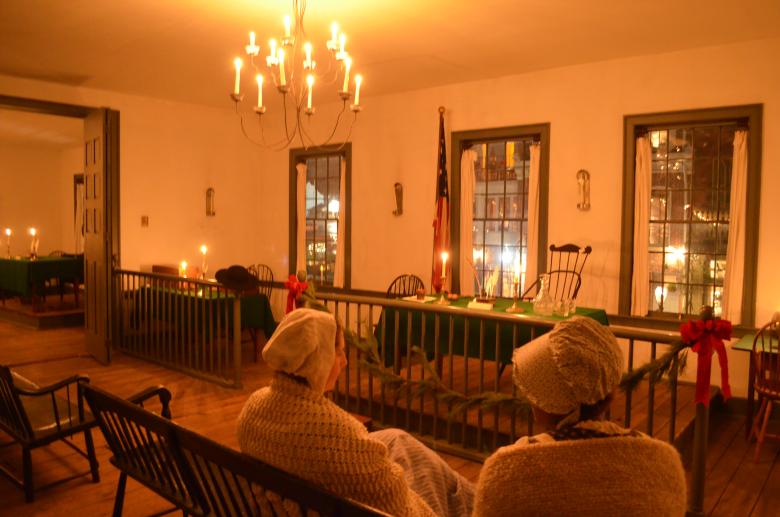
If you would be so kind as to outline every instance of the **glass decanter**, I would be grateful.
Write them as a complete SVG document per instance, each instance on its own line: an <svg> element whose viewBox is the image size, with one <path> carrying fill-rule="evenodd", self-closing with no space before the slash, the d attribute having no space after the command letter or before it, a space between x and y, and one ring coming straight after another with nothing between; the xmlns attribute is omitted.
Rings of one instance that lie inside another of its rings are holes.
<svg viewBox="0 0 780 517"><path fill-rule="evenodd" d="M549 284L550 278L549 274L542 274L539 279L539 286L537 294L533 301L533 310L536 315L545 316L550 316L553 314L554 302L549 290Z"/></svg>

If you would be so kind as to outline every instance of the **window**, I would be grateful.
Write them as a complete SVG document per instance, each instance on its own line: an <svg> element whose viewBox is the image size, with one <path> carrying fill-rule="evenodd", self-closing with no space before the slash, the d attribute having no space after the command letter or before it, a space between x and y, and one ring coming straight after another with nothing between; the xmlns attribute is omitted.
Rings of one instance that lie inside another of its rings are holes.
<svg viewBox="0 0 780 517"><path fill-rule="evenodd" d="M297 177L297 164L305 164L305 238L304 242L305 266L308 278L315 281L318 285L333 286L339 260L345 261L344 268L345 273L344 288L349 286L349 185L351 150L349 144L340 146L314 150L306 150L296 149L291 151L291 217L291 242L291 272L294 271L298 253L296 235ZM341 235L345 240L344 257L338 257L339 247L338 240ZM344 197L346 206L341 210L342 184L345 188ZM341 233L339 230L342 223L345 227ZM342 171L345 175L343 183L341 177Z"/></svg>
<svg viewBox="0 0 780 517"><path fill-rule="evenodd" d="M721 308L727 262L733 145L735 131L746 128L749 132L748 143L747 205L744 259L743 297L740 301L742 309L742 323L749 324L753 322L755 291L756 254L747 250L756 250L758 211L758 188L760 181L761 105L632 116L625 117L625 146L623 212L623 253L621 257L620 314L629 315L631 308L631 291L633 259L634 188L636 137L645 135L649 138L651 153L651 178L648 253L648 316L658 318L694 315L705 305L713 306L718 315Z"/></svg>
<svg viewBox="0 0 780 517"><path fill-rule="evenodd" d="M465 259L470 259L474 267L474 292L478 292L478 284L495 283L495 296L512 296L514 269L527 263L529 253L535 253L540 270L544 269L546 244L547 148L549 125L538 125L473 131L455 132L452 136L452 165L451 200L452 222L451 230L453 251L457 253L460 237L460 165L462 152L468 148L475 152L472 228L472 257L453 257L453 272L462 267L472 268ZM528 250L528 205L531 147L536 142L540 142L540 161L539 249ZM453 289L460 290L458 275L453 275ZM525 279L526 287L535 279Z"/></svg>

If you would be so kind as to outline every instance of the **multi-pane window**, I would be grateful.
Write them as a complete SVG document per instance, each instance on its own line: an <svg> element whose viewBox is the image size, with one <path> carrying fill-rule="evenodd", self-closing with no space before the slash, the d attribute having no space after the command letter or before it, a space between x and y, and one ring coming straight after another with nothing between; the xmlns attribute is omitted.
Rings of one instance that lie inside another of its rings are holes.
<svg viewBox="0 0 780 517"><path fill-rule="evenodd" d="M699 126L650 128L648 135L651 141L652 157L649 252L650 292L650 313L696 314L704 304L713 306L718 315L721 307L729 228L729 205L734 132L737 127L733 124L712 124Z"/></svg>
<svg viewBox="0 0 780 517"><path fill-rule="evenodd" d="M342 153L326 153L319 155L310 155L305 158L307 179L306 184L306 265L308 277L317 281L322 285L333 285L336 259L340 204L339 195Z"/></svg>
<svg viewBox="0 0 780 517"><path fill-rule="evenodd" d="M473 222L473 263L482 286L495 285L495 296L511 296L514 271L518 268L523 272L527 257L528 192L530 168L530 147L533 138L507 138L507 139L470 142L476 153ZM475 280L475 293L479 289Z"/></svg>

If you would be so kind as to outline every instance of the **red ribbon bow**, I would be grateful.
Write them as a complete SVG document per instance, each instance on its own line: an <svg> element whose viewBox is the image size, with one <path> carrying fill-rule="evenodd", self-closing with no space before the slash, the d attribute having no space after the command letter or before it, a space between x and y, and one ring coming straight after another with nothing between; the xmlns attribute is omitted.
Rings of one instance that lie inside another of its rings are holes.
<svg viewBox="0 0 780 517"><path fill-rule="evenodd" d="M298 301L299 296L308 288L308 282L300 282L295 274L290 274L288 279L285 283L285 287L289 290L288 293L286 309L286 313L290 312L300 305Z"/></svg>
<svg viewBox="0 0 780 517"><path fill-rule="evenodd" d="M719 319L707 319L691 321L680 326L680 332L684 343L691 345L691 349L698 354L695 402L708 406L710 399L709 392L711 380L711 359L713 351L717 353L721 372L721 388L724 399L731 398L731 393L728 378L728 363L724 340L731 339L732 325L730 321Z"/></svg>

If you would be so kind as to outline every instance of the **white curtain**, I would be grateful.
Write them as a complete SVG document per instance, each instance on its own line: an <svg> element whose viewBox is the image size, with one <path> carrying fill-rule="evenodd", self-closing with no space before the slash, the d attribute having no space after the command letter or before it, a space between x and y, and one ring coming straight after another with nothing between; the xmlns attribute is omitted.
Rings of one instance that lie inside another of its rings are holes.
<svg viewBox="0 0 780 517"><path fill-rule="evenodd" d="M460 169L461 179L460 202L460 244L459 248L460 256L460 294L465 295L474 295L473 241L473 209L475 182L475 162L477 156L475 150L467 149L462 152Z"/></svg>
<svg viewBox="0 0 780 517"><path fill-rule="evenodd" d="M344 288L345 276L345 244L346 210L346 161L343 155L340 159L339 207L339 217L337 229L337 240L334 279L333 286Z"/></svg>
<svg viewBox="0 0 780 517"><path fill-rule="evenodd" d="M75 213L74 230L74 241L75 245L74 250L75 253L84 253L84 230L83 226L84 222L84 183L80 183L76 185Z"/></svg>
<svg viewBox="0 0 780 517"><path fill-rule="evenodd" d="M530 172L528 192L528 224L527 249L525 273L525 285L521 286L521 291L533 283L537 278L538 274L538 266L537 262L539 242L539 215L540 193L539 185L540 175L540 154L541 148L540 143L534 143L530 145Z"/></svg>
<svg viewBox="0 0 780 517"><path fill-rule="evenodd" d="M297 204L296 213L297 226L296 233L296 271L307 271L306 264L306 185L307 167L305 163L300 163L296 165L297 174L296 181L297 188L296 199Z"/></svg>
<svg viewBox="0 0 780 517"><path fill-rule="evenodd" d="M729 228L725 274L722 303L722 316L735 324L739 324L741 320L745 255L746 201L747 193L747 169L748 153L747 146L748 132L744 130L737 130L734 135L729 218Z"/></svg>
<svg viewBox="0 0 780 517"><path fill-rule="evenodd" d="M633 247L633 266L631 304L631 316L646 316L649 310L649 259L648 254L651 187L651 145L649 137L643 136L636 139L635 174L634 210Z"/></svg>

